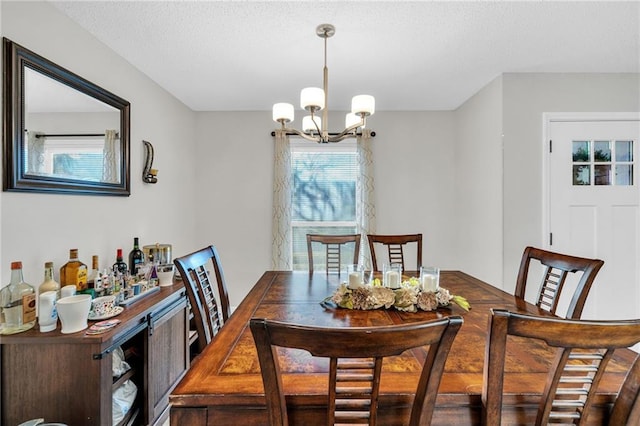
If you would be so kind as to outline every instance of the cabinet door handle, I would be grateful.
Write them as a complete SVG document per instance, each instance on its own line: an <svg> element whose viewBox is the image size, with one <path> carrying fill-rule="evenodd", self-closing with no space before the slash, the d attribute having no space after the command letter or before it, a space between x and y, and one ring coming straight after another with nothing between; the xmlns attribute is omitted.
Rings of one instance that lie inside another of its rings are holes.
<svg viewBox="0 0 640 426"><path fill-rule="evenodd" d="M167 306L157 312L150 313L148 316L148 331L150 336L152 336L154 332L155 325L165 319L170 317L173 313L186 307L186 298L183 294L183 296L179 298Z"/></svg>

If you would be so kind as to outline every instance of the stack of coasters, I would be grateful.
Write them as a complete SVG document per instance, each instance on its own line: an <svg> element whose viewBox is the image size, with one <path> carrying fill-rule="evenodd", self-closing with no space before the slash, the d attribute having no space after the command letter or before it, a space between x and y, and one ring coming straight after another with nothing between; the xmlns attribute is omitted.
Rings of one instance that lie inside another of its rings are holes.
<svg viewBox="0 0 640 426"><path fill-rule="evenodd" d="M86 332L87 335L91 335L100 334L106 332L118 325L121 321L118 319L111 319L108 320L97 322L90 327Z"/></svg>

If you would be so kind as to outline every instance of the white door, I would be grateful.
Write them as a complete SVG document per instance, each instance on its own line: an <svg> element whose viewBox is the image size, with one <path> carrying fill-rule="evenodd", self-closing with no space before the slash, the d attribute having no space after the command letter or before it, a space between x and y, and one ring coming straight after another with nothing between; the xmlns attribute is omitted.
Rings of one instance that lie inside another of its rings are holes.
<svg viewBox="0 0 640 426"><path fill-rule="evenodd" d="M601 258L605 262L592 288L583 313L582 319L621 319L640 318L640 212L639 208L640 138L640 121L634 119L626 121L548 121L548 206L549 250L581 256ZM559 313L568 306L568 300L564 298L560 301ZM570 283L569 294L574 283Z"/></svg>

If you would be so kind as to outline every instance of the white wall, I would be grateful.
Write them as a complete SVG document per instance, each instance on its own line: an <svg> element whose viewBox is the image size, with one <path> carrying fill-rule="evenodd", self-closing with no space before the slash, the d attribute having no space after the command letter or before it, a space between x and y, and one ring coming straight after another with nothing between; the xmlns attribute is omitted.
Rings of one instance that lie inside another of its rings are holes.
<svg viewBox="0 0 640 426"><path fill-rule="evenodd" d="M502 78L498 77L472 97L456 110L455 163L455 181L456 243L456 256L461 269L474 276L498 287L502 287L502 258L503 254L502 209L503 202L502 189L503 171L502 144Z"/></svg>
<svg viewBox="0 0 640 426"><path fill-rule="evenodd" d="M453 174L455 169L454 154L454 116L452 112L396 112L380 111L371 120L371 129L377 131L373 143L373 153L377 225L377 233L384 234L423 233L423 264L439 266L444 269L458 269L459 264L455 253L455 242L452 237L457 221L452 213L454 206L454 189Z"/></svg>
<svg viewBox="0 0 640 426"><path fill-rule="evenodd" d="M514 291L517 272L523 249L526 245L544 246L542 231L542 113L547 112L617 112L640 111L640 74L543 74L509 73L503 75L504 191L504 289L510 292Z"/></svg>
<svg viewBox="0 0 640 426"><path fill-rule="evenodd" d="M6 192L0 193L0 286L9 283L9 263L15 259L23 262L25 279L37 286L42 281L44 261L53 261L57 270L67 259L69 248L78 248L81 260L89 264L93 253L100 256L101 266L109 266L114 262L116 249L122 247L126 254L131 248L135 236L139 236L141 244L171 243L176 253L196 248L194 242L197 228L190 206L196 192L196 171L193 165L196 143L194 113L46 2L1 2L0 6L2 35L131 102L131 197L79 196ZM143 139L154 143L156 155L154 165L159 171L157 185L145 184L141 179L144 158Z"/></svg>

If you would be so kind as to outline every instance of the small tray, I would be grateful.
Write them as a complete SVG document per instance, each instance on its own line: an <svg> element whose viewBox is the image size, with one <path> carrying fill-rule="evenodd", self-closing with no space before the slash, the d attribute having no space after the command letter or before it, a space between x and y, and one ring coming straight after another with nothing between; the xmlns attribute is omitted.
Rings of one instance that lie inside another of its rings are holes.
<svg viewBox="0 0 640 426"><path fill-rule="evenodd" d="M156 292L160 290L160 286L156 286L151 288L146 291L127 299L126 299L118 304L121 306L127 306L132 304L147 296Z"/></svg>

